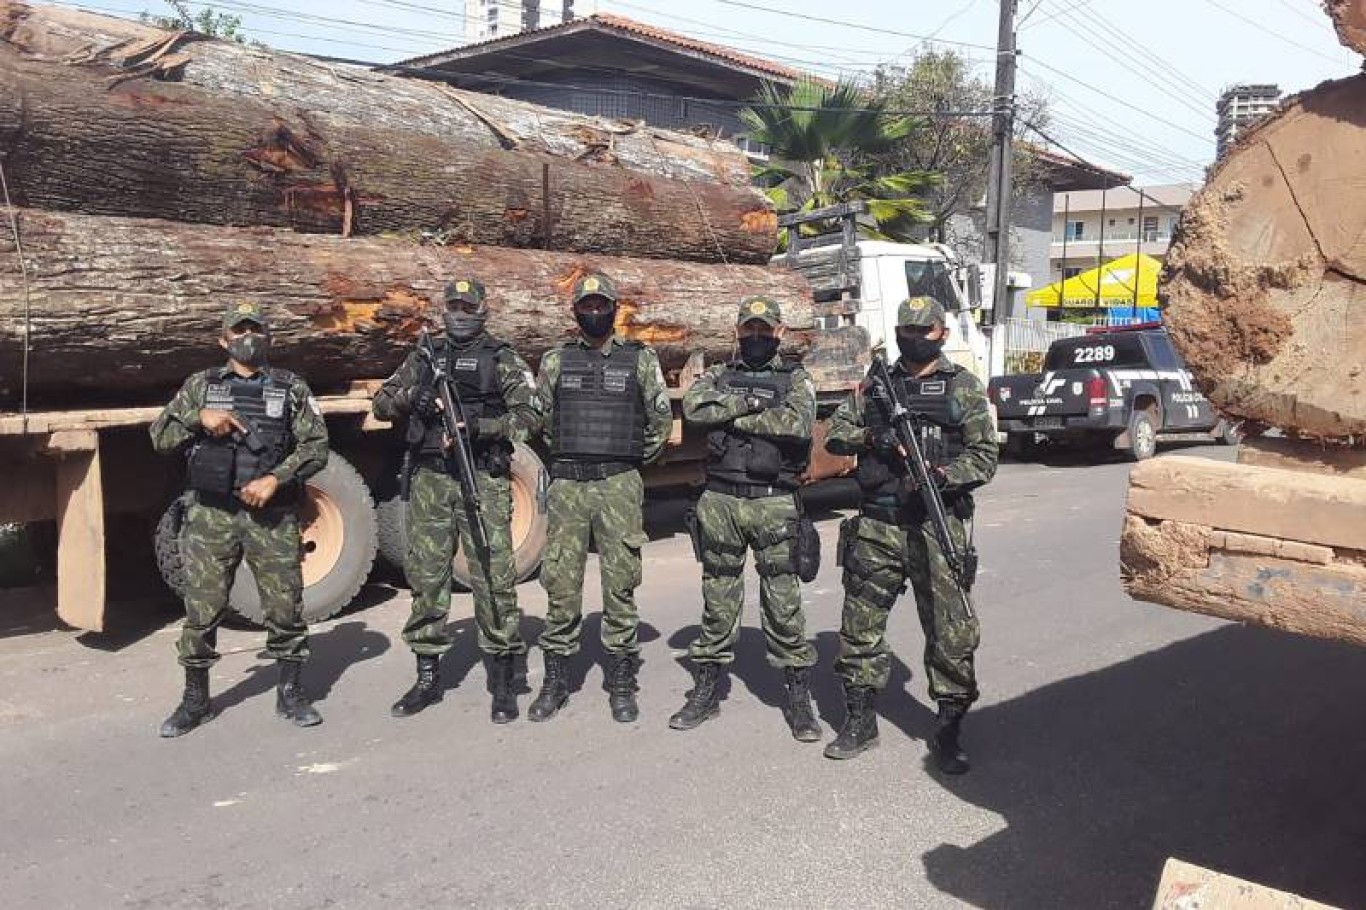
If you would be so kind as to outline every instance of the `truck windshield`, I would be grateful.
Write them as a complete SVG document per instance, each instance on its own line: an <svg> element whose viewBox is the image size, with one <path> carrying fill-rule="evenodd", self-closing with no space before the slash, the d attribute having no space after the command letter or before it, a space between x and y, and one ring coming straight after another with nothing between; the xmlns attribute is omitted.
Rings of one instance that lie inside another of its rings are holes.
<svg viewBox="0 0 1366 910"><path fill-rule="evenodd" d="M936 300L948 310L954 311L959 309L958 297L949 268L943 260L907 260L904 265L907 282L907 297L927 296Z"/></svg>
<svg viewBox="0 0 1366 910"><path fill-rule="evenodd" d="M1056 341L1049 349L1044 364L1045 371L1051 371L1075 368L1128 368L1149 366L1139 336L1135 334L1112 334L1083 336Z"/></svg>

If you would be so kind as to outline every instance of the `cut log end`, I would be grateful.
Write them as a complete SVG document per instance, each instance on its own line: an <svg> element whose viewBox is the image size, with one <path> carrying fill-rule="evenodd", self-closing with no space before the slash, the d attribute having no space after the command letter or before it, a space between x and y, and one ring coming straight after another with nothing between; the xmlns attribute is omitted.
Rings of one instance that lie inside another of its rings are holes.
<svg viewBox="0 0 1366 910"><path fill-rule="evenodd" d="M1346 46L1366 56L1366 0L1327 0L1326 7L1342 43Z"/></svg>

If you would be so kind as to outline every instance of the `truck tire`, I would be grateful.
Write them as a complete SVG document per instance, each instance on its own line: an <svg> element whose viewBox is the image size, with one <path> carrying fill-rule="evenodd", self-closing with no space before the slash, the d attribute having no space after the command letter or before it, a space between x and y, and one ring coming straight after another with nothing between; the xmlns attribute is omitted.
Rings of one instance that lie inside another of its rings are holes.
<svg viewBox="0 0 1366 910"><path fill-rule="evenodd" d="M378 548L374 506L364 480L345 459L332 452L323 471L306 481L305 503L301 511L301 535L303 543L303 615L307 622L316 622L336 614L354 599L369 575ZM180 596L187 580L178 542L189 497L183 496L174 501L161 518L156 531L156 558L164 581ZM239 567L229 595L229 607L249 621L260 624L264 619L256 586L245 560Z"/></svg>
<svg viewBox="0 0 1366 910"><path fill-rule="evenodd" d="M514 448L511 470L512 514L512 533L516 578L519 583L534 575L543 559L546 542L547 519L544 493L548 480L546 468L533 449L519 442ZM376 506L380 553L392 565L402 571L407 551L407 509L396 490ZM455 555L452 568L456 582L468 590L469 570L463 551Z"/></svg>
<svg viewBox="0 0 1366 910"><path fill-rule="evenodd" d="M1035 433L1031 432L1007 434L1005 453L1015 461L1026 462L1035 460L1038 456L1039 445Z"/></svg>
<svg viewBox="0 0 1366 910"><path fill-rule="evenodd" d="M1243 437L1242 422L1222 419L1215 432L1216 439L1224 446L1235 446L1241 443Z"/></svg>
<svg viewBox="0 0 1366 910"><path fill-rule="evenodd" d="M1155 455L1157 446L1157 425L1151 410L1135 408L1130 417L1128 432L1129 441L1128 456L1134 462L1147 460Z"/></svg>

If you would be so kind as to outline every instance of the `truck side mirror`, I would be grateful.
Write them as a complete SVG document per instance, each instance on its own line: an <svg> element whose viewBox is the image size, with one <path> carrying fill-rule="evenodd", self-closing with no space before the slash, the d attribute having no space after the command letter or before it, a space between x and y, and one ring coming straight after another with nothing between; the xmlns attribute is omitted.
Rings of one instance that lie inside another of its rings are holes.
<svg viewBox="0 0 1366 910"><path fill-rule="evenodd" d="M980 309L983 304L982 271L980 265L976 263L971 263L966 266L967 276L966 287L967 285L969 308L974 309Z"/></svg>

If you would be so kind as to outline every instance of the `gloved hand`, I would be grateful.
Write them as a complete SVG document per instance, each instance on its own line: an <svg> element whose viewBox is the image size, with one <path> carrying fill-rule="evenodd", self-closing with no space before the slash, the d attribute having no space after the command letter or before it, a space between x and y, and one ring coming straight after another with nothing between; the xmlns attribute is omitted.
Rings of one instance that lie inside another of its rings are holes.
<svg viewBox="0 0 1366 910"><path fill-rule="evenodd" d="M894 453L899 451L900 443L895 430L890 427L885 427L869 431L869 444L874 450L884 453Z"/></svg>
<svg viewBox="0 0 1366 910"><path fill-rule="evenodd" d="M500 438L504 435L500 423L496 418L480 417L469 424L469 431L471 440Z"/></svg>
<svg viewBox="0 0 1366 910"><path fill-rule="evenodd" d="M410 390L407 395L410 413L423 418L430 417L438 412L437 402L438 398L435 389L430 386L422 386Z"/></svg>

